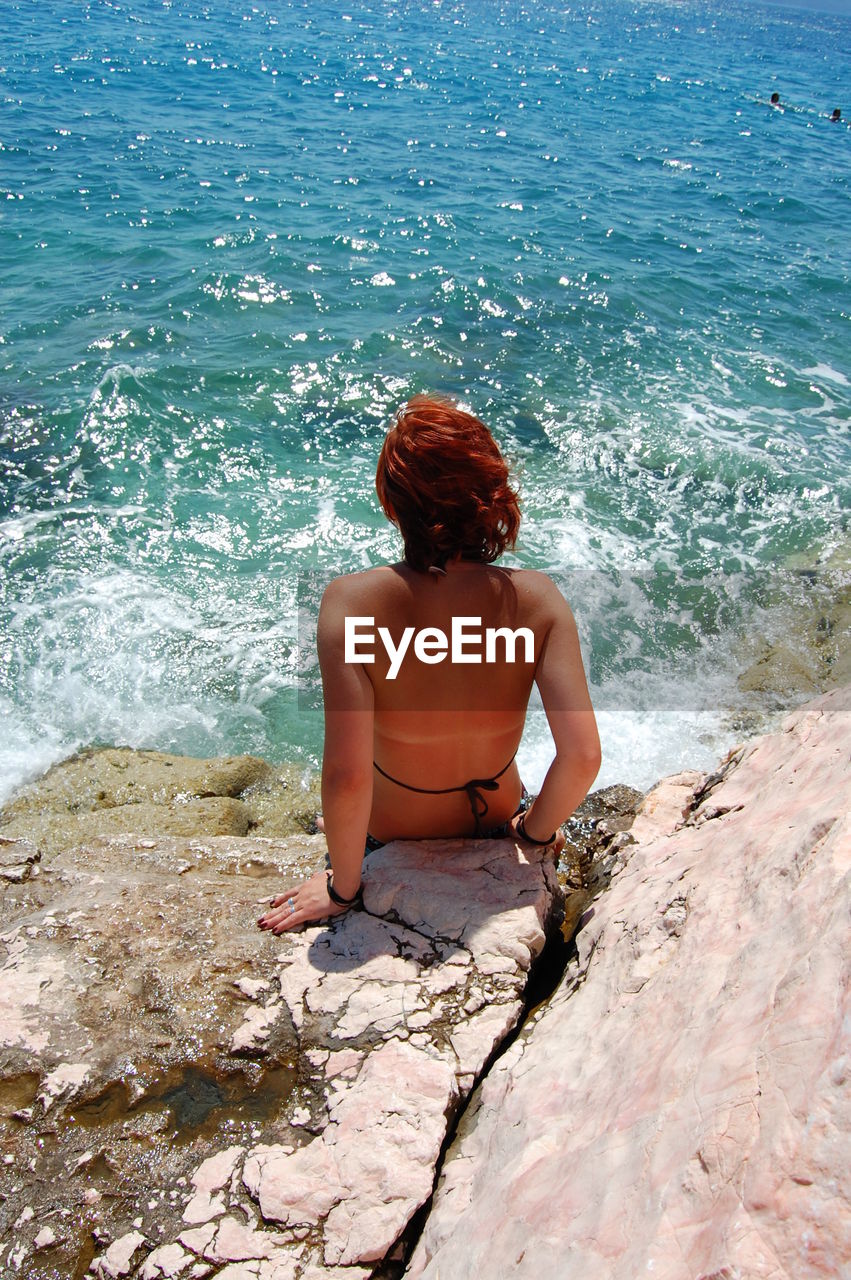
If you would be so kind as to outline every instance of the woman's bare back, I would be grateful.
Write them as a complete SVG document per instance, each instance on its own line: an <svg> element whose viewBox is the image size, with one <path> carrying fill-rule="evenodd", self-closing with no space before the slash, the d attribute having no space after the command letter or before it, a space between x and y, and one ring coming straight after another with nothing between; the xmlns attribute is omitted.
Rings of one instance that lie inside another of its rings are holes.
<svg viewBox="0 0 851 1280"><path fill-rule="evenodd" d="M443 574L422 575L401 564L339 579L321 629L340 632L341 614L345 646L347 626L350 657L359 657L372 690L374 779L369 831L376 838L473 835L502 825L516 812L523 789L514 759L520 740L536 667L554 619L551 582L541 574L455 560ZM488 786L464 789L473 779L487 782ZM335 696L326 679L326 701Z"/></svg>

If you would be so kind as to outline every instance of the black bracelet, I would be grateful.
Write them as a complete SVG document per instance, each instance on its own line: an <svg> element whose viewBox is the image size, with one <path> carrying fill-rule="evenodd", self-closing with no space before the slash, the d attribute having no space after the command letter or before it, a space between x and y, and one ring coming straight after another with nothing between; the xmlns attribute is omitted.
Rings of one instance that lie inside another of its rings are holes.
<svg viewBox="0 0 851 1280"><path fill-rule="evenodd" d="M525 841L533 845L542 847L550 845L555 841L558 831L554 831L551 836L544 840L539 840L529 836L525 827L525 818L526 814L524 812L519 819L517 825L517 831Z"/></svg>
<svg viewBox="0 0 851 1280"><path fill-rule="evenodd" d="M361 884L355 895L351 898L347 899L338 893L333 884L333 872L329 870L326 874L327 884L327 891L330 898L336 905L348 908L350 908L362 902L363 884Z"/></svg>

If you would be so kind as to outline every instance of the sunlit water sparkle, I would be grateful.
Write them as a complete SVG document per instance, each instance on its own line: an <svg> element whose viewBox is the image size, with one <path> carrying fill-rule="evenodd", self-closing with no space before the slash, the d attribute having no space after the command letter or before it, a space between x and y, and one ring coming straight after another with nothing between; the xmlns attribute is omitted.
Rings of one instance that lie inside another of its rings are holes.
<svg viewBox="0 0 851 1280"><path fill-rule="evenodd" d="M0 698L5 728L0 754L2 792L81 744L111 741L202 754L246 751L315 764L322 727L295 693L297 578L367 567L399 553L372 494L375 460L390 409L416 390L456 393L493 427L520 475L526 520L514 561L568 575L604 732L604 781L647 782L684 764L708 765L731 740L735 671L754 616L748 582L847 548L851 398L848 217L849 127L826 119L835 104L851 112L851 18L750 3L491 3L245 4L16 0L4 7L0 213L3 304L0 338ZM543 718L534 713L520 760L534 784L548 748ZM718 610L694 607L694 582L713 582Z"/></svg>

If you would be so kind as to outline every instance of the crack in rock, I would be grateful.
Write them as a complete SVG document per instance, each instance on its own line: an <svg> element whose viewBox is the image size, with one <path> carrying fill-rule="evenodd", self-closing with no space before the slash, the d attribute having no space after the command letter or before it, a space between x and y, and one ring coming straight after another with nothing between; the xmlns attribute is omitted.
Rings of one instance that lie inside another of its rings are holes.
<svg viewBox="0 0 851 1280"><path fill-rule="evenodd" d="M406 1280L532 1279L557 1268L561 1280L614 1280L653 1272L671 1277L830 1276L843 1274L849 1260L847 1134L851 1128L851 1095L847 1088L849 1041L848 893L851 876L851 825L849 821L851 690L844 688L793 714L781 732L750 742L709 785L698 776L670 780L638 808L627 864L583 920L573 959L558 990L485 1076L446 1159L427 1221L405 1272ZM693 821L710 790L719 820Z"/></svg>
<svg viewBox="0 0 851 1280"><path fill-rule="evenodd" d="M363 910L279 939L256 931L258 904L290 876L308 874L325 853L321 839L112 837L53 856L49 874L6 889L23 896L4 941L6 964L0 1058L3 1138L12 1160L0 1172L12 1222L33 1205L14 1242L16 1268L36 1280L61 1274L124 1275L150 1280L175 1276L307 1280L371 1275L433 1190L434 1170L450 1121L494 1048L518 1021L530 964L543 947L557 889L551 866L511 842L437 841L390 844L369 857ZM44 1213L56 1224L50 1272L38 1260L45 1254Z"/></svg>

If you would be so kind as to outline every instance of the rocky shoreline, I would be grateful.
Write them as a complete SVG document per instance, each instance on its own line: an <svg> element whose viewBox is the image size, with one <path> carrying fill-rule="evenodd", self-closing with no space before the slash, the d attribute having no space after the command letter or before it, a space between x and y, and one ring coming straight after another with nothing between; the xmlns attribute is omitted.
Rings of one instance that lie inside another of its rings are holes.
<svg viewBox="0 0 851 1280"><path fill-rule="evenodd" d="M508 842L398 842L370 856L364 910L278 940L255 929L260 906L284 881L322 864L324 841L308 832L317 802L301 773L248 757L203 761L115 749L79 754L18 795L0 815L0 881L5 919L0 952L0 1271L41 1280L114 1276L289 1280L538 1275L626 1280L653 1265L656 1275L834 1276L851 1258L847 1089L842 1091L842 1014L848 999L847 882L851 860L848 811L851 690L838 690L792 713L783 730L739 747L713 775L683 774L641 795L617 787L595 794L575 816L559 869Z"/></svg>
<svg viewBox="0 0 851 1280"><path fill-rule="evenodd" d="M46 858L98 836L138 832L148 835L198 836L247 835L275 838L316 831L314 822L319 803L319 780L302 767L286 764L274 766L259 757L243 756L202 759L123 747L84 750L53 766L43 776L17 793L0 811L0 835L33 840Z"/></svg>

